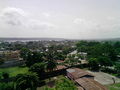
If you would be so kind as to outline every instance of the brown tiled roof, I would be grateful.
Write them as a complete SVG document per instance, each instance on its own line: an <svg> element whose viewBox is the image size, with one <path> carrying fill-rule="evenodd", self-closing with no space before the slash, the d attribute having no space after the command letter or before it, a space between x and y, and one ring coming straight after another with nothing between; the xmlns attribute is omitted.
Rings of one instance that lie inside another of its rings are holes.
<svg viewBox="0 0 120 90"><path fill-rule="evenodd" d="M96 81L92 79L86 78L78 78L80 79L76 79L75 81L86 90L109 90L107 88Z"/></svg>
<svg viewBox="0 0 120 90"><path fill-rule="evenodd" d="M67 71L72 75L74 79L76 79L80 78L84 76L89 76L93 77L95 76L81 69L77 68L70 68L72 69L67 69ZM74 71L70 72L69 71L73 70Z"/></svg>
<svg viewBox="0 0 120 90"><path fill-rule="evenodd" d="M57 63L64 63L64 60L56 60Z"/></svg>
<svg viewBox="0 0 120 90"><path fill-rule="evenodd" d="M59 70L67 68L66 66L62 65L57 65L57 69Z"/></svg>

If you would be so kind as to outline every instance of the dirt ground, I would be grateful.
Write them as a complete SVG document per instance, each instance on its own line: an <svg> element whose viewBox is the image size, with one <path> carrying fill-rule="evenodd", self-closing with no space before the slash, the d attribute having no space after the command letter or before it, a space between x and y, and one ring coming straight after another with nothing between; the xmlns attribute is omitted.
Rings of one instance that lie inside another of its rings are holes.
<svg viewBox="0 0 120 90"><path fill-rule="evenodd" d="M109 74L102 72L98 72L86 71L94 75L96 77L93 79L104 85L113 84L114 82L115 79L115 83L120 83L120 78L118 78ZM114 79L114 80L113 81L113 79Z"/></svg>

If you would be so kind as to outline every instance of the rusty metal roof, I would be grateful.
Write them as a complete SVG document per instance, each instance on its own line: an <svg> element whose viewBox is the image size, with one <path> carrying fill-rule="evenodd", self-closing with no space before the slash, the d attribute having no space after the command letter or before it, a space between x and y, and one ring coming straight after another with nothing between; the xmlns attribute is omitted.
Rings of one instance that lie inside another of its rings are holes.
<svg viewBox="0 0 120 90"><path fill-rule="evenodd" d="M92 79L86 78L78 78L80 79L76 79L75 82L76 82L86 90L108 90L106 87L96 81Z"/></svg>
<svg viewBox="0 0 120 90"><path fill-rule="evenodd" d="M93 77L95 76L81 69L77 68L70 68L72 69L67 69L67 73L68 72L72 75L74 79L76 79L80 78L84 76L89 76Z"/></svg>

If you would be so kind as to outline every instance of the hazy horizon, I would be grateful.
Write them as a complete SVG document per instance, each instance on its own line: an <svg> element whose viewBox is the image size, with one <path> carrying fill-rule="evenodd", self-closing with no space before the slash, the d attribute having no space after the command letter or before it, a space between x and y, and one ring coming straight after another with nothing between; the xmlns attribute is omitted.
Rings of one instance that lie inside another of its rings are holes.
<svg viewBox="0 0 120 90"><path fill-rule="evenodd" d="M120 0L35 0L0 0L0 37L9 37L14 38L12 37L21 38L55 38L76 39L94 39L115 38L119 38L120 34L120 4L119 6Z"/></svg>

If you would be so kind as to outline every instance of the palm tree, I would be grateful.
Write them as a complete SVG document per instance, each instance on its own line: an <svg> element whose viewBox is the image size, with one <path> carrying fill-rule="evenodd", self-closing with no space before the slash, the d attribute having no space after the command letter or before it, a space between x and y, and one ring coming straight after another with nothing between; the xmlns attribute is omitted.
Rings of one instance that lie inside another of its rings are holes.
<svg viewBox="0 0 120 90"><path fill-rule="evenodd" d="M46 64L43 62L41 63L36 63L30 67L29 71L37 73L39 77L39 79L44 79L45 75L45 68Z"/></svg>
<svg viewBox="0 0 120 90"><path fill-rule="evenodd" d="M27 89L32 90L36 90L37 89L38 81L38 77L36 73L32 73L31 72L24 74L20 74L16 76L15 85L15 89L18 90L26 90Z"/></svg>

